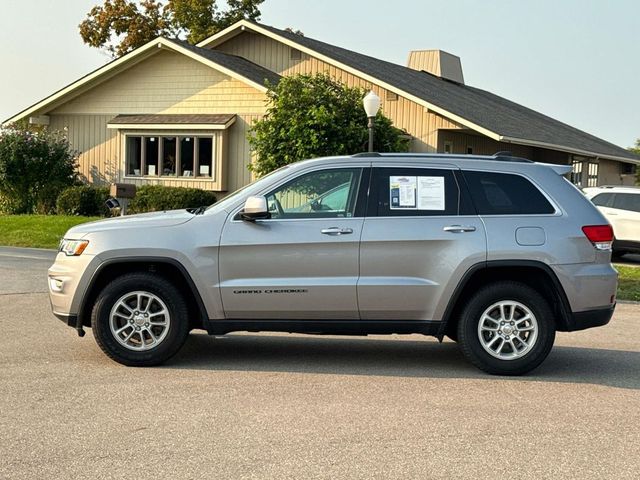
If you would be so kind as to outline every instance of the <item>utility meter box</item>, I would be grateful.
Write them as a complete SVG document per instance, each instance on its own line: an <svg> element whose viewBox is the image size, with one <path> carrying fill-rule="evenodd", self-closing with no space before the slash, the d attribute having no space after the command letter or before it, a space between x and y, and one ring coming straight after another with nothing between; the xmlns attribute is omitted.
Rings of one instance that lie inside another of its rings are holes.
<svg viewBox="0 0 640 480"><path fill-rule="evenodd" d="M120 183L111 184L110 191L110 195L113 197L125 199L131 199L135 197L136 193L136 185L132 184Z"/></svg>

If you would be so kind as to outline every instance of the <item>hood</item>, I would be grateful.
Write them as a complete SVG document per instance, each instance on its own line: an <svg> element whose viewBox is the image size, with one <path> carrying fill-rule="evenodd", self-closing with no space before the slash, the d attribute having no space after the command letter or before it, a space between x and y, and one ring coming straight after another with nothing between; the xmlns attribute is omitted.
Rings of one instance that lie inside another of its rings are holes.
<svg viewBox="0 0 640 480"><path fill-rule="evenodd" d="M168 211L155 212L117 217L85 223L72 227L64 237L71 238L80 238L86 234L111 230L124 229L144 229L162 227L169 227L179 225L187 222L196 216L185 209Z"/></svg>

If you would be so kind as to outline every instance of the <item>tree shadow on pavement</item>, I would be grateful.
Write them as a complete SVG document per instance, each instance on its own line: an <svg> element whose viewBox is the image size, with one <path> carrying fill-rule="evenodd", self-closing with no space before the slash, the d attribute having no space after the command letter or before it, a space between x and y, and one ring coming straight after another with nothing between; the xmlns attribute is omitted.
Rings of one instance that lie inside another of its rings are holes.
<svg viewBox="0 0 640 480"><path fill-rule="evenodd" d="M379 376L442 378L512 379L522 381L581 383L640 390L640 352L576 347L555 346L550 355L540 367L527 375L519 377L494 377L481 372L466 361L456 344L447 342L441 344L431 340L419 341L391 339L366 338L271 335L228 335L224 337L210 337L204 334L192 334L178 355L167 364L165 368L189 370L279 372Z"/></svg>

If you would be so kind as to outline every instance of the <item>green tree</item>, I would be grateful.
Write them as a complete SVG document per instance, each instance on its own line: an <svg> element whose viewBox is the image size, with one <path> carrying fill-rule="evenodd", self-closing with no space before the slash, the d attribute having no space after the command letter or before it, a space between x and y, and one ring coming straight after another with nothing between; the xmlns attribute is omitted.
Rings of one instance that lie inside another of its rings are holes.
<svg viewBox="0 0 640 480"><path fill-rule="evenodd" d="M348 87L324 74L312 75L300 75L282 78L277 85L270 85L267 94L267 115L252 125L249 135L249 142L257 157L249 168L260 177L284 165L308 158L335 155L349 155L366 150L368 138L367 118L362 105L362 100L366 92L360 88ZM393 126L391 121L379 111L375 123L374 149L379 152L407 151L408 144L403 131Z"/></svg>
<svg viewBox="0 0 640 480"><path fill-rule="evenodd" d="M81 37L86 44L106 51L113 57L121 56L141 46L159 36L165 36L186 38L190 43L196 43L242 19L258 20L260 16L259 6L265 0L227 0L225 10L219 8L216 0L104 0L104 4L93 7L79 27Z"/></svg>
<svg viewBox="0 0 640 480"><path fill-rule="evenodd" d="M76 182L77 153L72 150L66 138L55 132L42 131L36 132L13 127L0 131L0 208L7 213L17 214L24 213L52 213L55 209L55 202L60 191Z"/></svg>
<svg viewBox="0 0 640 480"><path fill-rule="evenodd" d="M640 139L637 139L634 147L630 147L628 150L634 153L640 157ZM635 180L636 185L640 185L640 168L636 167L636 182Z"/></svg>

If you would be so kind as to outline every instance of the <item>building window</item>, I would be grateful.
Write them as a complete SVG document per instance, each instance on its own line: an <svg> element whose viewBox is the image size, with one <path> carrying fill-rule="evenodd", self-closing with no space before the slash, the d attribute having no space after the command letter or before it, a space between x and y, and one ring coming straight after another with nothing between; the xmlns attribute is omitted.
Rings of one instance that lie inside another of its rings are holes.
<svg viewBox="0 0 640 480"><path fill-rule="evenodd" d="M386 100L389 101L397 101L398 99L398 94L394 92L388 91L386 93Z"/></svg>
<svg viewBox="0 0 640 480"><path fill-rule="evenodd" d="M444 153L447 154L452 154L453 152L453 142L451 141L445 141L444 144Z"/></svg>
<svg viewBox="0 0 640 480"><path fill-rule="evenodd" d="M583 186L582 183L583 177L582 179L583 164L583 160L573 160L572 165L571 182L577 186Z"/></svg>
<svg viewBox="0 0 640 480"><path fill-rule="evenodd" d="M629 163L624 162L620 162L619 167L620 165L620 174L623 175L635 175L636 171L636 165Z"/></svg>
<svg viewBox="0 0 640 480"><path fill-rule="evenodd" d="M126 135L125 146L125 163L127 176L172 177L190 177L213 178L215 170L215 139L214 135L201 136L175 135Z"/></svg>
<svg viewBox="0 0 640 480"><path fill-rule="evenodd" d="M467 154L472 155L473 153L473 146L467 146Z"/></svg>
<svg viewBox="0 0 640 480"><path fill-rule="evenodd" d="M598 182L598 178L599 164L594 162L589 162L588 167L587 187L590 187L597 186Z"/></svg>
<svg viewBox="0 0 640 480"><path fill-rule="evenodd" d="M303 60L302 59L302 53L300 50L293 48L291 48L290 51L290 60L297 61Z"/></svg>

